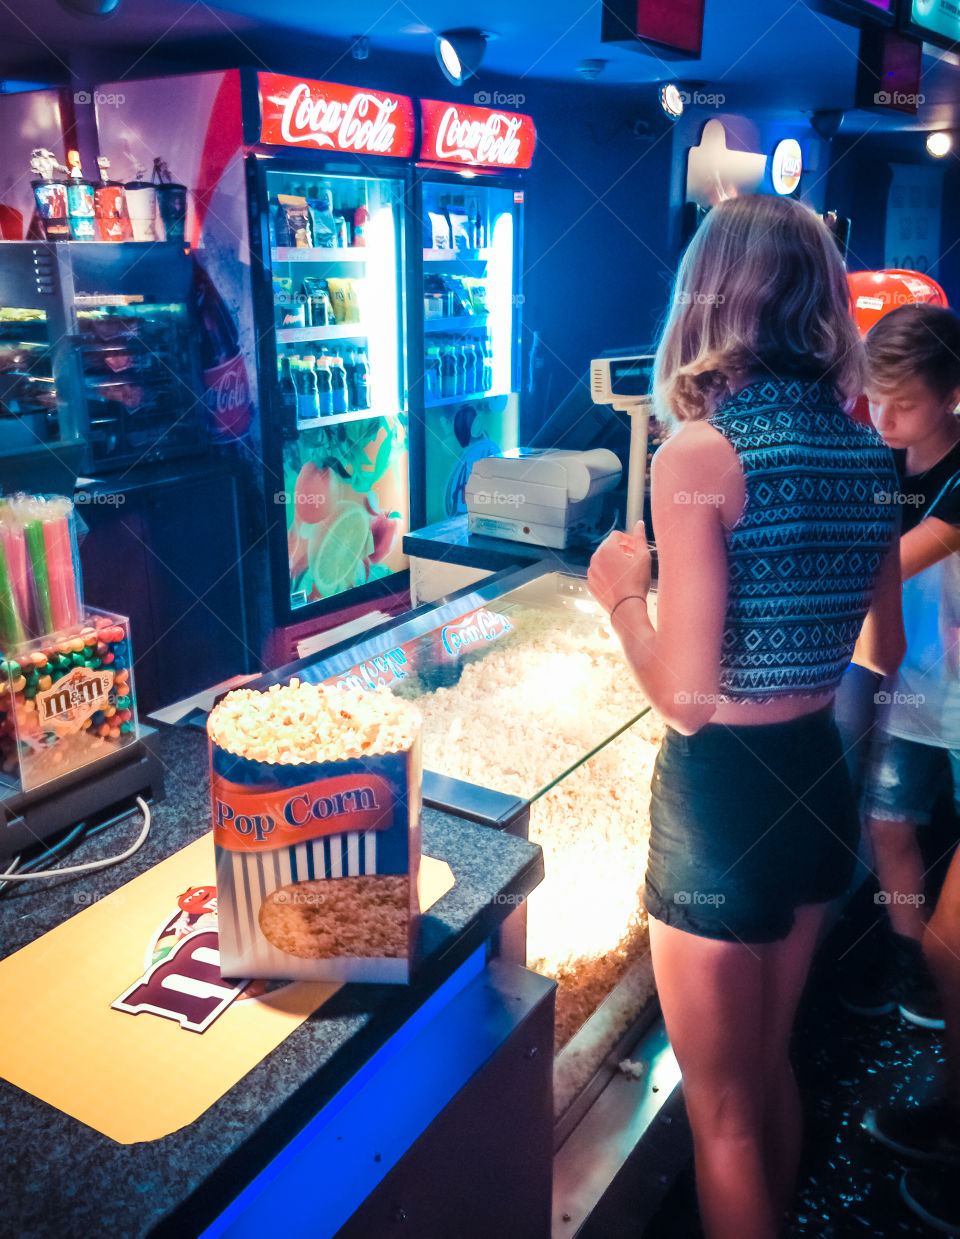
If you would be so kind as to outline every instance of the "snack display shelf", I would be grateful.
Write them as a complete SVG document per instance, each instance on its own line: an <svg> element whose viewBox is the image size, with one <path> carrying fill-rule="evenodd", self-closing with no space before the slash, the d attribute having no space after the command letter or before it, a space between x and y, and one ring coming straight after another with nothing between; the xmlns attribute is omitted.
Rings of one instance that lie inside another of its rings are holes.
<svg viewBox="0 0 960 1239"><path fill-rule="evenodd" d="M487 327L488 314L473 314L471 315L459 315L447 317L429 318L424 320L424 329L426 333L437 331L454 331L460 328Z"/></svg>
<svg viewBox="0 0 960 1239"><path fill-rule="evenodd" d="M271 258L274 263L341 263L346 262L365 263L368 258L366 247L279 247L271 250Z"/></svg>
<svg viewBox="0 0 960 1239"><path fill-rule="evenodd" d="M278 343L293 343L315 341L345 339L365 336L366 332L362 324L356 323L345 323L318 327L277 328L276 337Z"/></svg>
<svg viewBox="0 0 960 1239"><path fill-rule="evenodd" d="M488 261L493 251L485 248L485 249L463 251L455 251L447 249L423 249L423 261L431 263L446 263L450 264L467 263L483 263Z"/></svg>
<svg viewBox="0 0 960 1239"><path fill-rule="evenodd" d="M463 393L434 400L425 400L425 408L430 409L459 404L465 401L484 399L509 394L493 389L486 391Z"/></svg>
<svg viewBox="0 0 960 1239"><path fill-rule="evenodd" d="M332 414L298 421L297 426L298 431L306 431L333 425L362 420L368 420L382 418L395 418L401 415L398 411L382 412L372 409L364 409Z"/></svg>

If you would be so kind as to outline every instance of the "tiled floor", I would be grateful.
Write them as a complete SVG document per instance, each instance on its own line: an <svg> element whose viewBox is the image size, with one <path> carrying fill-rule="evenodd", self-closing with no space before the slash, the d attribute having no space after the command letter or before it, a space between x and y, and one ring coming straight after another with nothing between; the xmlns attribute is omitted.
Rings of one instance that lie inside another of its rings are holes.
<svg viewBox="0 0 960 1239"><path fill-rule="evenodd" d="M936 1233L914 1218L902 1203L898 1192L902 1167L893 1154L873 1142L859 1129L860 1117L866 1107L923 1096L942 1059L939 1035L914 1028L895 1014L868 1021L847 1013L835 999L830 956L822 960L812 981L798 1024L796 1064L807 1107L805 1154L800 1192L785 1236L790 1239L862 1239L868 1236L931 1239ZM687 1168L644 1233L644 1239L699 1239L702 1235L696 1212L692 1168Z"/></svg>

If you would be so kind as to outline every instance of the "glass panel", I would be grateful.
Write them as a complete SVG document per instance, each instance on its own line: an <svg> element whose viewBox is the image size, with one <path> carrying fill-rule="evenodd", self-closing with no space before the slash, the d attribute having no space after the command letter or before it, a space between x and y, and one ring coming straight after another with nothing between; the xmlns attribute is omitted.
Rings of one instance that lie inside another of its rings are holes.
<svg viewBox="0 0 960 1239"><path fill-rule="evenodd" d="M266 171L278 367L278 408L287 421L284 473L291 606L295 609L405 568L401 538L409 527L407 420L401 369L400 251L401 247L400 182L359 177Z"/></svg>
<svg viewBox="0 0 960 1239"><path fill-rule="evenodd" d="M164 305L144 302L140 297L95 294L76 297L80 363L86 391L89 422L88 439L93 464L130 465L197 449L204 437L201 411L189 381L193 371L188 307L184 302Z"/></svg>
<svg viewBox="0 0 960 1239"><path fill-rule="evenodd" d="M393 650L384 650L379 671L368 662L329 679L369 686L374 675L400 695L417 701L425 717L423 761L426 769L527 799L536 798L649 709L602 614L590 597L582 580L555 573L540 577Z"/></svg>
<svg viewBox="0 0 960 1239"><path fill-rule="evenodd" d="M0 307L0 451L12 451L57 442L61 437L58 393L53 370L53 351L56 341L50 340L50 325L45 311L31 308Z"/></svg>
<svg viewBox="0 0 960 1239"><path fill-rule="evenodd" d="M512 190L481 185L462 188L428 181L424 183L424 403L428 413L426 444L427 520L429 524L465 512L464 488L474 461L517 446L517 404L512 388L517 300L514 285L515 243L515 211Z"/></svg>

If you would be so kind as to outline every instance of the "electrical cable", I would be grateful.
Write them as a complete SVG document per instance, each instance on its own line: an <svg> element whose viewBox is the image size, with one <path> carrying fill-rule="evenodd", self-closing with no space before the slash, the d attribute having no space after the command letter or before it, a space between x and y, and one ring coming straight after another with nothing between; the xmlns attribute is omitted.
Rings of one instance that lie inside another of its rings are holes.
<svg viewBox="0 0 960 1239"><path fill-rule="evenodd" d="M108 867L129 858L141 847L149 832L151 824L151 816L149 807L141 797L137 796L136 801L144 816L143 828L135 842L123 852L110 858L61 868L25 873L16 873L8 872L1 875L3 882L20 881L49 878L91 871ZM62 840L52 851L64 847L69 840L69 835L66 840ZM41 859L45 860L49 858L49 852Z"/></svg>

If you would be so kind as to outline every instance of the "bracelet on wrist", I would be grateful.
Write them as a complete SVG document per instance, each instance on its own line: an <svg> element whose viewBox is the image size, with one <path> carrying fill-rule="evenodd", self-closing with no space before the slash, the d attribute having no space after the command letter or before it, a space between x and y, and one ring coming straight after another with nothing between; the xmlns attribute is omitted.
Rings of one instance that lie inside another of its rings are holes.
<svg viewBox="0 0 960 1239"><path fill-rule="evenodd" d="M611 610L609 614L609 620L612 622L614 616L618 608L625 602L633 599L637 599L645 601L645 597L641 595L627 595L620 599Z"/></svg>

